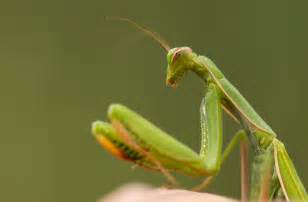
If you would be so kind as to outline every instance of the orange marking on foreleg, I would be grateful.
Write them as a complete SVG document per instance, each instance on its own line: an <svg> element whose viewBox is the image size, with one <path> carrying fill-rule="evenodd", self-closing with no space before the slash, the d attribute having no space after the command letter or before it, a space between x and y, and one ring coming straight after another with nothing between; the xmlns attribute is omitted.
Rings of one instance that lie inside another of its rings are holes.
<svg viewBox="0 0 308 202"><path fill-rule="evenodd" d="M156 158L147 151L141 147L132 139L130 134L129 133L126 129L120 122L113 120L111 122L113 126L119 135L120 135L124 142L125 142L129 145L134 149L144 155L147 159L151 161L157 166L158 170L160 170L170 183L177 186L179 184L175 178L168 172Z"/></svg>
<svg viewBox="0 0 308 202"><path fill-rule="evenodd" d="M122 151L118 148L109 140L104 136L102 135L97 135L96 138L100 145L106 150L113 155L119 158L120 159L125 159L125 156Z"/></svg>

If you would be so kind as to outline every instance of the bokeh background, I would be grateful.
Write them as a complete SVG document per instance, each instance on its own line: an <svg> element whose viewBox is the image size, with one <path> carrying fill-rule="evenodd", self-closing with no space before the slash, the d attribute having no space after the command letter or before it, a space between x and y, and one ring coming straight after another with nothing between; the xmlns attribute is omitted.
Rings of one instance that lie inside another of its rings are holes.
<svg viewBox="0 0 308 202"><path fill-rule="evenodd" d="M174 46L190 46L198 53L207 55L215 61L232 83L236 85L255 108L273 128L285 144L305 184L308 182L307 142L308 138L307 109L308 96L307 87L308 62L307 58L308 46L307 9L308 3L304 1L247 1L243 0L231 1L165 1L161 0L147 1L94 0L90 1L30 0L1 0L0 5L0 129L0 201L47 202L72 202L95 201L102 195L127 182L136 181L146 182L159 186L166 182L160 174L146 172L141 169L131 170L131 164L118 161L100 148L90 133L91 122L97 119L106 120L106 111L110 103L117 102L122 103L137 111L193 148L198 152L200 142L198 108L204 92L200 81L190 73L177 90L165 87L165 76L166 64L165 53L154 43L143 34L124 23L105 20L105 16L126 16L158 32ZM239 175L238 150L225 163L215 183L207 190L232 197L239 197ZM225 140L229 140L237 128L227 117L224 128ZM183 184L190 186L201 180L181 177Z"/></svg>

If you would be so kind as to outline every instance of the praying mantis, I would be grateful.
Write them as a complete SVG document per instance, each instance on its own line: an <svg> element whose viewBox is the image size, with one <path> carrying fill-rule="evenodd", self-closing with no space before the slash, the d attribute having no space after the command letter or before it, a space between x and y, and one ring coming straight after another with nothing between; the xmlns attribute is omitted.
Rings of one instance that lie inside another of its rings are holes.
<svg viewBox="0 0 308 202"><path fill-rule="evenodd" d="M178 183L170 173L174 171L190 176L207 176L206 180L194 190L200 190L209 184L218 173L222 164L236 146L240 145L241 152L242 194L242 201L266 201L280 198L290 201L308 201L308 195L286 150L283 143L277 138L277 134L270 127L258 114L232 83L231 84L212 60L205 56L199 55L188 47L181 47L171 48L156 34L126 18L117 18L115 19L130 23L159 43L167 53L167 73L166 84L175 88L188 72L193 72L204 82L205 94L200 106L201 132L201 147L199 155L194 151L129 108L120 104L111 104L108 110L108 117L111 122L95 121L92 125L92 132L99 143L109 152L120 159L129 161L143 168L160 171L173 185ZM242 128L235 134L223 152L222 116L224 111ZM247 147L248 143L252 146L254 153L250 189L248 179L248 166Z"/></svg>

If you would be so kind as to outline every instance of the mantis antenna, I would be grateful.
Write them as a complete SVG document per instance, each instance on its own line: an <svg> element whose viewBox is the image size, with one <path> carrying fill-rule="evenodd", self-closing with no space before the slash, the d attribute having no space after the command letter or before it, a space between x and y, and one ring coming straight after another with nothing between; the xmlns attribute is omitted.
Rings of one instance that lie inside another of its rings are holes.
<svg viewBox="0 0 308 202"><path fill-rule="evenodd" d="M114 16L109 16L111 17L106 17L107 20L114 20L126 22L133 26L148 36L160 45L164 50L168 52L170 49L170 47L166 41L160 36L156 33L146 28L141 26L135 22L130 19L127 18Z"/></svg>

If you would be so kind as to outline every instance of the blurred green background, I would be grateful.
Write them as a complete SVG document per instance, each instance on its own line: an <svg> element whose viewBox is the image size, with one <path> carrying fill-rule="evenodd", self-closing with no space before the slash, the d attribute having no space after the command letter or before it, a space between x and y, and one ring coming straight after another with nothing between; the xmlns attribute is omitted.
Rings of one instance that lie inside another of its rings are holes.
<svg viewBox="0 0 308 202"><path fill-rule="evenodd" d="M91 122L97 119L105 120L108 104L115 102L122 103L137 111L193 148L199 151L199 104L203 94L201 82L190 74L181 84L177 90L166 88L164 83L166 66L165 53L154 43L141 33L121 22L105 21L105 16L126 16L158 32L174 46L190 46L198 53L206 55L214 60L231 82L235 84L255 108L273 128L285 144L305 184L308 184L307 139L308 141L307 106L308 96L307 87L308 59L307 1L175 1L129 1L107 0L82 1L36 0L23 1L19 0L1 0L0 5L0 120L1 124L0 159L0 201L47 202L59 202L70 201L74 202L93 201L122 184L132 181L141 181L161 185L166 181L159 174L146 172L141 169L131 170L131 164L118 161L100 148L90 133ZM234 197L239 197L239 174L238 153L234 152L224 165L217 179L208 191ZM226 119L224 128L225 140L229 140L237 128L230 120ZM199 179L179 178L187 185L193 185Z"/></svg>

